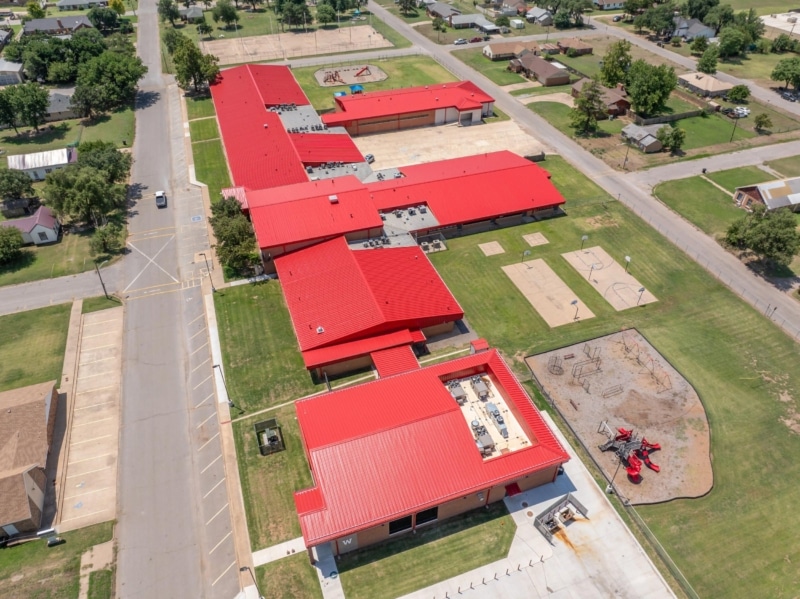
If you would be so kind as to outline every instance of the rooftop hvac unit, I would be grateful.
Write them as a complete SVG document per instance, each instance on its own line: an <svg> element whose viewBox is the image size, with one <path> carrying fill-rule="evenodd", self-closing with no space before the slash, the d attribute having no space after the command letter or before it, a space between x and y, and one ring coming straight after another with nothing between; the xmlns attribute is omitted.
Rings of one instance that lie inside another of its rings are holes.
<svg viewBox="0 0 800 599"><path fill-rule="evenodd" d="M489 394L489 390L486 384L480 376L474 376L471 380L471 384L473 388L479 399L484 400L488 398Z"/></svg>
<svg viewBox="0 0 800 599"><path fill-rule="evenodd" d="M449 389L452 396L456 401L459 405L463 405L466 401L466 394L460 383L455 381L449 384Z"/></svg>
<svg viewBox="0 0 800 599"><path fill-rule="evenodd" d="M329 202L332 204L337 204L339 200L337 195L333 194L328 196Z"/></svg>
<svg viewBox="0 0 800 599"><path fill-rule="evenodd" d="M493 420L501 435L504 439L508 439L508 430L503 417L498 409L495 404L490 402L486 404L486 410L489 415Z"/></svg>

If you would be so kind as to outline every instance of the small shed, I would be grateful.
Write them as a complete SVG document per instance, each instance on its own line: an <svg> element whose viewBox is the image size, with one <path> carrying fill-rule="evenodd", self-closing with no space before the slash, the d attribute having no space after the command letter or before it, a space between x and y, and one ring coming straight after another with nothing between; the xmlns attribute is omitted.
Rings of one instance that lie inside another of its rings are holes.
<svg viewBox="0 0 800 599"><path fill-rule="evenodd" d="M525 25L524 21L520 19L514 19L510 20L511 29L524 29Z"/></svg>

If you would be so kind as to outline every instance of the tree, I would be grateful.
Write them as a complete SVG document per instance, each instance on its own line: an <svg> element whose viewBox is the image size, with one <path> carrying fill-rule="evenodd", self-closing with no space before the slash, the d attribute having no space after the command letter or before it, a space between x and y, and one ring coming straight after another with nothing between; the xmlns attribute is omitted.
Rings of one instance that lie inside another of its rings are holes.
<svg viewBox="0 0 800 599"><path fill-rule="evenodd" d="M571 24L570 16L568 12L563 9L559 9L554 16L554 26L559 29L569 28Z"/></svg>
<svg viewBox="0 0 800 599"><path fill-rule="evenodd" d="M282 14L283 22L290 27L305 25L312 23L312 17L309 8L305 3L301 4L289 3L284 6Z"/></svg>
<svg viewBox="0 0 800 599"><path fill-rule="evenodd" d="M196 26L197 31L199 35L204 36L210 37L213 31L213 27L204 20Z"/></svg>
<svg viewBox="0 0 800 599"><path fill-rule="evenodd" d="M403 15L407 15L415 8L415 4L414 0L400 0L399 5L400 10Z"/></svg>
<svg viewBox="0 0 800 599"><path fill-rule="evenodd" d="M67 62L54 62L48 66L47 81L51 83L68 83L73 81L76 74L76 70L74 66Z"/></svg>
<svg viewBox="0 0 800 599"><path fill-rule="evenodd" d="M708 38L700 36L700 37L695 37L690 46L690 50L692 54L697 55L701 55L705 52L708 47Z"/></svg>
<svg viewBox="0 0 800 599"><path fill-rule="evenodd" d="M783 33L772 40L770 47L771 52L778 53L782 53L787 51L791 49L792 44L792 40L787 34Z"/></svg>
<svg viewBox="0 0 800 599"><path fill-rule="evenodd" d="M724 59L732 56L736 56L744 51L748 43L747 37L740 29L729 26L720 31L718 46L719 50L719 56Z"/></svg>
<svg viewBox="0 0 800 599"><path fill-rule="evenodd" d="M116 11L110 8L98 7L94 7L87 12L87 17L94 27L101 32L113 30L117 28L119 15Z"/></svg>
<svg viewBox="0 0 800 599"><path fill-rule="evenodd" d="M30 81L25 83L11 86L12 91L11 94L12 101L18 120L23 124L32 127L37 131L39 126L44 122L49 104L49 94L47 90L39 84L35 82Z"/></svg>
<svg viewBox="0 0 800 599"><path fill-rule="evenodd" d="M105 43L108 51L115 53L131 56L135 55L135 47L128 37L120 33L115 33L105 38Z"/></svg>
<svg viewBox="0 0 800 599"><path fill-rule="evenodd" d="M732 23L734 19L734 12L732 6L729 4L720 4L712 8L711 8L702 20L704 24L715 28L715 35L723 28Z"/></svg>
<svg viewBox="0 0 800 599"><path fill-rule="evenodd" d="M67 216L77 221L98 226L105 224L109 215L114 211L123 207L126 195L124 185L108 185L107 175L93 167L80 167L73 165L66 168L55 170L47 175L42 193L48 205L59 214Z"/></svg>
<svg viewBox="0 0 800 599"><path fill-rule="evenodd" d="M79 66L76 88L71 101L72 107L85 117L89 117L98 112L107 112L132 101L138 82L148 70L138 57L107 52Z"/></svg>
<svg viewBox="0 0 800 599"><path fill-rule="evenodd" d="M336 15L335 11L333 7L327 4L322 4L317 7L316 16L317 21L322 25L326 25L336 20Z"/></svg>
<svg viewBox="0 0 800 599"><path fill-rule="evenodd" d="M717 72L717 63L719 55L719 49L715 44L707 48L701 57L697 62L697 70L702 73L713 75Z"/></svg>
<svg viewBox="0 0 800 599"><path fill-rule="evenodd" d="M126 13L126 9L123 0L109 0L109 8L116 12L118 16L122 16Z"/></svg>
<svg viewBox="0 0 800 599"><path fill-rule="evenodd" d="M647 9L643 14L643 26L659 35L665 35L670 34L675 30L674 22L675 6L670 2Z"/></svg>
<svg viewBox="0 0 800 599"><path fill-rule="evenodd" d="M688 0L686 7L689 18L694 18L702 21L709 11L713 8L719 5L719 0Z"/></svg>
<svg viewBox="0 0 800 599"><path fill-rule="evenodd" d="M5 168L0 168L0 198L7 200L34 196L34 191L30 177L24 172L17 170Z"/></svg>
<svg viewBox="0 0 800 599"><path fill-rule="evenodd" d="M263 3L264 0L247 0L250 5L252 9L252 11L256 11L259 5ZM190 1L194 2L194 0Z"/></svg>
<svg viewBox="0 0 800 599"><path fill-rule="evenodd" d="M41 7L39 3L35 1L31 1L26 4L27 14L32 19L41 19L46 17L46 13L45 9Z"/></svg>
<svg viewBox="0 0 800 599"><path fill-rule="evenodd" d="M748 99L751 94L748 85L740 84L735 86L727 93L727 97L729 101L736 103L740 103L744 102Z"/></svg>
<svg viewBox="0 0 800 599"><path fill-rule="evenodd" d="M113 142L99 141L83 142L78 147L78 155L77 166L82 167L92 167L104 174L109 185L123 182L127 179L132 163L132 156L128 153L119 151Z"/></svg>
<svg viewBox="0 0 800 599"><path fill-rule="evenodd" d="M212 11L212 18L215 23L222 21L228 29L233 23L239 22L239 16L236 8L231 4L230 0L219 0Z"/></svg>
<svg viewBox="0 0 800 599"><path fill-rule="evenodd" d="M185 89L191 85L196 93L201 87L214 81L219 73L218 57L208 54L203 54L194 42L187 40L177 48L173 56L173 61L175 68L175 76L180 86Z"/></svg>
<svg viewBox="0 0 800 599"><path fill-rule="evenodd" d="M738 29L745 35L746 41L743 51L749 44L755 44L763 35L765 31L765 27L754 8L751 8L747 11L741 11L735 14L733 24Z"/></svg>
<svg viewBox="0 0 800 599"><path fill-rule="evenodd" d="M173 0L158 0L157 12L162 22L168 20L174 28L175 25L175 20L179 19L180 15L178 7Z"/></svg>
<svg viewBox="0 0 800 599"><path fill-rule="evenodd" d="M122 247L122 243L121 236L122 230L121 226L115 223L109 223L96 229L89 242L90 252L92 256L105 255L119 251Z"/></svg>
<svg viewBox="0 0 800 599"><path fill-rule="evenodd" d="M162 40L169 54L172 56L177 48L189 39L182 33L176 29L167 29L162 36Z"/></svg>
<svg viewBox="0 0 800 599"><path fill-rule="evenodd" d="M623 16L627 16L633 18L646 8L647 8L647 2L644 0L625 0L623 7Z"/></svg>
<svg viewBox="0 0 800 599"><path fill-rule="evenodd" d="M19 229L12 227L0 227L0 264L8 264L16 260L21 256L23 241L22 234Z"/></svg>
<svg viewBox="0 0 800 599"><path fill-rule="evenodd" d="M242 270L249 267L258 260L255 250L255 238L252 227L246 217L242 214L240 205L235 198L224 198L212 206L212 216L210 220L217 242L215 248L220 261L228 267L237 270Z"/></svg>
<svg viewBox="0 0 800 599"><path fill-rule="evenodd" d="M594 79L588 81L584 84L574 102L574 106L571 111L570 116L571 125L579 135L586 135L596 132L598 125L598 119L604 115L605 111L605 107L602 96L602 90L598 81Z"/></svg>
<svg viewBox="0 0 800 599"><path fill-rule="evenodd" d="M14 128L15 134L19 135L19 132L17 128L17 114L13 99L13 95L12 86L8 86L4 88L0 88L0 126L9 127Z"/></svg>
<svg viewBox="0 0 800 599"><path fill-rule="evenodd" d="M773 125L770 116L764 113L762 113L755 116L754 121L754 127L756 131L760 131L769 130Z"/></svg>
<svg viewBox="0 0 800 599"><path fill-rule="evenodd" d="M787 209L781 209L768 212L763 204L756 204L750 214L746 214L731 225L726 233L725 240L728 244L743 249L748 249L767 262L787 266L800 251L800 234L797 230L796 220L792 212Z"/></svg>
<svg viewBox="0 0 800 599"><path fill-rule="evenodd" d="M495 25L499 27L509 27L510 25L510 20L508 16L502 15L495 19Z"/></svg>
<svg viewBox="0 0 800 599"><path fill-rule="evenodd" d="M442 31L442 32L446 31L446 22L440 17L435 17L432 24L434 31Z"/></svg>
<svg viewBox="0 0 800 599"><path fill-rule="evenodd" d="M686 135L685 130L677 127L665 126L658 130L657 134L657 138L663 145L665 149L669 150L672 155L678 152L684 144Z"/></svg>
<svg viewBox="0 0 800 599"><path fill-rule="evenodd" d="M796 88L800 87L800 57L791 57L793 58L782 59L778 62L771 73L770 78L775 81L784 82L787 88L791 85Z"/></svg>
<svg viewBox="0 0 800 599"><path fill-rule="evenodd" d="M603 58L600 76L602 83L608 87L615 87L617 84L625 82L632 60L630 51L631 49L631 43L626 40L620 40L610 45L606 53Z"/></svg>
<svg viewBox="0 0 800 599"><path fill-rule="evenodd" d="M72 35L67 44L67 55L74 68L77 75L77 66L99 55L109 48L109 40L115 37L121 37L117 34L113 34L106 39L98 30L91 28L85 28L77 31Z"/></svg>
<svg viewBox="0 0 800 599"><path fill-rule="evenodd" d="M626 89L633 108L636 112L645 115L654 115L663 109L671 93L677 85L677 78L673 68L662 65L657 66L652 65L641 59L633 62L628 72Z"/></svg>

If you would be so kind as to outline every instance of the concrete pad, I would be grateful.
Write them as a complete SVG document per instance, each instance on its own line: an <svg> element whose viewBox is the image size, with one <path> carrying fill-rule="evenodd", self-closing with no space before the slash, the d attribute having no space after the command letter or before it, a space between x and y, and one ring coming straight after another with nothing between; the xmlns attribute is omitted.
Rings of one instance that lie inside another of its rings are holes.
<svg viewBox="0 0 800 599"><path fill-rule="evenodd" d="M58 531L67 531L113 519L116 515L117 454L119 438L119 409L121 374L121 347L124 309L120 307L84 315L73 404L65 477L61 490L63 501L59 515Z"/></svg>
<svg viewBox="0 0 800 599"><path fill-rule="evenodd" d="M523 239L532 247L548 244L549 242L544 235L540 232L537 232L529 234L523 235Z"/></svg>
<svg viewBox="0 0 800 599"><path fill-rule="evenodd" d="M484 254L486 256L498 255L506 252L496 240L491 242L483 243L478 246Z"/></svg>
<svg viewBox="0 0 800 599"><path fill-rule="evenodd" d="M114 561L114 541L112 540L93 547L81 555L80 579L80 583L78 599L86 599L88 596L89 584L89 578L91 572L110 568Z"/></svg>
<svg viewBox="0 0 800 599"><path fill-rule="evenodd" d="M505 266L502 269L551 328L594 317L591 311L542 259L538 259ZM573 300L578 303L573 305Z"/></svg>
<svg viewBox="0 0 800 599"><path fill-rule="evenodd" d="M303 537L299 537L289 541L268 547L258 551L253 552L252 557L254 566L260 566L301 552L305 552L306 549Z"/></svg>
<svg viewBox="0 0 800 599"><path fill-rule="evenodd" d="M621 266L601 247L597 246L561 254L578 273L587 278L592 285L615 310L619 311L658 301L656 297L642 286L639 281Z"/></svg>

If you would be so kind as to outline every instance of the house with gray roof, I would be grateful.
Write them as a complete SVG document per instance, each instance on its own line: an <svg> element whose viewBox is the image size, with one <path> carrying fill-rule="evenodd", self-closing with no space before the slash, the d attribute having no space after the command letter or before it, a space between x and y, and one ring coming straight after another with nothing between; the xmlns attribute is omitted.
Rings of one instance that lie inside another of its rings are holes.
<svg viewBox="0 0 800 599"><path fill-rule="evenodd" d="M755 204L763 204L769 212L781 208L788 208L794 212L800 212L800 177L790 178L791 179L776 180L760 184L737 187L733 197L736 205L747 210L751 210Z"/></svg>
<svg viewBox="0 0 800 599"><path fill-rule="evenodd" d="M526 16L527 21L531 23L538 24L542 26L553 26L553 17L549 10L538 7L533 7L527 11Z"/></svg>
<svg viewBox="0 0 800 599"><path fill-rule="evenodd" d="M73 109L71 105L71 94L62 92L55 90L51 90L49 94L49 102L45 119L46 122L51 122L78 118L79 116Z"/></svg>
<svg viewBox="0 0 800 599"><path fill-rule="evenodd" d="M630 124L622 129L621 134L624 139L645 153L651 153L660 151L664 148L662 142L658 140L657 135L659 130L664 127L669 127L669 124L660 124L645 126Z"/></svg>
<svg viewBox="0 0 800 599"><path fill-rule="evenodd" d="M672 37L681 37L688 41L692 40L699 37L712 38L716 33L715 28L706 25L699 20L694 18L688 19L679 16L674 18L675 28Z"/></svg>
<svg viewBox="0 0 800 599"><path fill-rule="evenodd" d="M0 86L11 85L21 83L23 80L23 63L9 61L3 58L0 58Z"/></svg>
<svg viewBox="0 0 800 599"><path fill-rule="evenodd" d="M198 6L194 5L187 8L183 6L179 8L179 14L182 20L186 22L191 23L202 21L204 18L203 9Z"/></svg>
<svg viewBox="0 0 800 599"><path fill-rule="evenodd" d="M438 17L447 20L454 16L461 14L461 11L451 6L451 5L440 2L435 2L426 6L426 10L428 15L435 18Z"/></svg>
<svg viewBox="0 0 800 599"><path fill-rule="evenodd" d="M70 35L79 30L85 28L93 28L93 25L85 15L80 15L76 16L69 16L38 19L31 20L24 23L22 34L27 35L38 33L63 36L64 35Z"/></svg>
<svg viewBox="0 0 800 599"><path fill-rule="evenodd" d="M95 7L107 7L108 3L107 0L60 0L54 5L61 11L72 10L88 10Z"/></svg>
<svg viewBox="0 0 800 599"><path fill-rule="evenodd" d="M474 14L467 14L465 15L455 15L449 18L450 25L455 29L470 28L478 29L485 33L497 33L501 29L482 15Z"/></svg>

